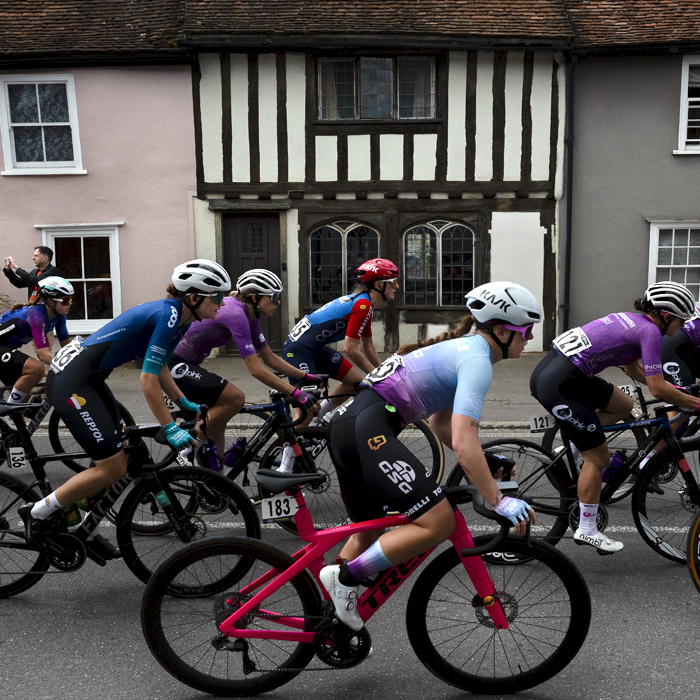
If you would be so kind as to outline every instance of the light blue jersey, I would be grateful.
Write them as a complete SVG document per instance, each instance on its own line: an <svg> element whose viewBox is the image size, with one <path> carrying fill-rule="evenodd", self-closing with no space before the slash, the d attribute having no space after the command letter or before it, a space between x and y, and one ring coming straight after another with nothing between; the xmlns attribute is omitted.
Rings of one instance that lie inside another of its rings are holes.
<svg viewBox="0 0 700 700"><path fill-rule="evenodd" d="M370 386L397 409L407 424L423 419L448 408L455 414L464 415L480 421L485 396L491 382L493 357L488 341L479 334L441 342L415 351L403 357L394 355L370 373L363 383Z"/></svg>

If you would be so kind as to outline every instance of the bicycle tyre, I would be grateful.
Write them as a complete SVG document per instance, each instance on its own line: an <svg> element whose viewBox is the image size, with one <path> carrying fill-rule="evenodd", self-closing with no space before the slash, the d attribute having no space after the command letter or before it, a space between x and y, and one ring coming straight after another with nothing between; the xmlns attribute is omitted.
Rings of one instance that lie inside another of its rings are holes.
<svg viewBox="0 0 700 700"><path fill-rule="evenodd" d="M575 484L570 484L570 477L558 464L553 467L548 466L554 458L552 454L533 442L518 438L501 438L481 444L484 451L503 455L516 461L516 473L513 479L520 485L515 497L526 499L533 507L536 513L537 524L532 527L533 535L554 546L561 540L568 528L568 508L576 499ZM487 519L475 512L471 506L464 505L469 509L465 517L472 531L486 530L495 533L499 527L494 521ZM447 487L467 484L467 478L461 466L456 464L446 482Z"/></svg>
<svg viewBox="0 0 700 700"><path fill-rule="evenodd" d="M292 558L280 550L264 543L244 538L215 538L183 548L160 566L146 587L141 608L142 627L149 649L163 668L180 681L200 691L223 696L248 696L271 690L288 682L306 667L314 656L314 644L278 640L246 639L250 658L254 664L270 665L270 669L263 668L257 678L254 671L243 672L240 652L216 649L211 642L222 637L217 628L230 613L224 606L237 597L250 595L239 593L271 569L282 572L294 563ZM288 617L304 617L303 630L312 630L323 616L319 591L307 571L296 576L265 600L265 610ZM212 580L211 572L227 567L229 560L245 559L253 563L242 582ZM281 629L271 615L261 615L257 610L244 618L242 624L260 629ZM169 590L190 579L200 582L200 591L197 597L178 598L169 596Z"/></svg>
<svg viewBox="0 0 700 700"><path fill-rule="evenodd" d="M675 562L685 564L687 560L687 533L690 528L695 512L700 506L700 492L696 486L700 481L700 442L695 438L695 444L683 445L684 454L695 480L694 486L687 478L678 462L670 453L668 448L662 449L644 466L636 483L632 498L632 513L636 528L644 541L655 551L662 556Z"/></svg>
<svg viewBox="0 0 700 700"><path fill-rule="evenodd" d="M193 542L202 539L213 532L217 535L242 536L259 539L261 534L260 525L256 511L249 499L238 486L220 474L194 467L171 467L159 471L158 478L161 486L171 500L177 498L185 512L186 524ZM147 583L154 570L172 554L188 544L182 541L170 523L165 512L155 499L146 498L151 491L145 481L139 480L134 485L120 509L117 527L117 540L125 563L140 580ZM139 533L133 526L135 519L138 524L149 518L162 526L159 537ZM238 575L245 573L245 567L241 566Z"/></svg>
<svg viewBox="0 0 700 700"><path fill-rule="evenodd" d="M74 438L56 410L55 409L50 412L48 424L48 434L50 443L53 450L57 453L84 452L83 449ZM84 458L69 458L61 460L63 464L75 473L80 473L91 466L93 460L86 454ZM125 426L131 426L135 425L134 418L128 410L121 402L117 402L122 420Z"/></svg>
<svg viewBox="0 0 700 700"><path fill-rule="evenodd" d="M534 539L529 547L524 539L510 536L493 551L514 556L519 563L506 563L484 558L484 563L493 581L509 622L509 630L497 631L483 605L474 604L480 599L454 548L442 553L427 566L417 580L410 594L406 610L406 624L410 643L421 662L435 675L447 683L470 692L486 694L508 694L527 689L546 681L561 671L576 655L586 639L591 619L590 593L584 578L570 559L546 543ZM476 545L485 543L491 536L475 538Z"/></svg>
<svg viewBox="0 0 700 700"><path fill-rule="evenodd" d="M617 431L608 434L607 442L610 453L621 450L626 450L628 456L632 454L637 447L642 445L648 436L643 428L629 430ZM631 495L638 475L630 475L627 481L622 484L606 502L606 505L618 502ZM543 448L553 453L556 446L561 443L560 434L560 426L558 425L544 432L541 444ZM630 423L639 419L630 413L622 422Z"/></svg>
<svg viewBox="0 0 700 700"><path fill-rule="evenodd" d="M686 547L688 554L688 565L691 579L700 594L700 509L697 509L689 530Z"/></svg>
<svg viewBox="0 0 700 700"><path fill-rule="evenodd" d="M20 480L11 475L0 473L0 598L7 598L23 592L39 582L50 565L43 551L21 550L2 545L12 541L25 542L23 523L17 512L18 505L35 502L41 499L40 495ZM23 573L25 572L41 572L39 573Z"/></svg>

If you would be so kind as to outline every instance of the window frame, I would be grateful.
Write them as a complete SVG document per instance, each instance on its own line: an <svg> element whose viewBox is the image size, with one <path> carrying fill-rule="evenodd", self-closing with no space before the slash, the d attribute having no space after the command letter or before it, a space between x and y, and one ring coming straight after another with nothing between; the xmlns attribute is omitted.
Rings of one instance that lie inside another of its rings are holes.
<svg viewBox="0 0 700 700"><path fill-rule="evenodd" d="M83 168L80 144L77 102L75 93L74 76L69 74L42 74L38 75L17 74L13 75L0 75L0 137L3 149L5 170L0 173L5 176L24 175L83 175L88 173ZM71 130L74 161L56 162L47 162L17 163L11 131L10 120L8 85L13 84L30 84L35 85L42 83L65 83L69 115L69 123Z"/></svg>
<svg viewBox="0 0 700 700"><path fill-rule="evenodd" d="M656 282L657 271L659 266L658 260L659 242L659 233L661 228L684 229L700 229L700 219L696 220L659 220L649 221L650 227L650 236L649 259L647 286ZM700 263L696 265L675 266L677 267L687 269L692 267L700 269ZM668 267L674 268L673 264L661 266Z"/></svg>
<svg viewBox="0 0 700 700"><path fill-rule="evenodd" d="M110 241L109 249L112 290L113 317L109 319L99 319L67 320L69 335L94 333L122 313L121 290L119 256L119 226L123 226L125 222L111 222L111 223L35 225L35 228L42 230L42 243L55 251L55 239L70 237L108 237ZM60 269L60 261L54 258L53 263ZM84 282L92 279L83 278Z"/></svg>
<svg viewBox="0 0 700 700"><path fill-rule="evenodd" d="M339 124L406 123L410 124L436 121L438 117L438 56L432 54L428 55L418 54L401 54L383 55L379 53L364 53L349 55L321 56L316 59L316 80L317 84L316 95L316 113L315 120L320 124ZM389 118L361 117L360 72L360 62L361 58L392 58L394 79L393 92L393 112L395 116ZM431 60L431 82L433 98L432 109L432 115L428 117L399 117L399 59L423 58ZM321 111L322 99L322 63L335 60L352 60L354 65L354 112L355 116L351 119L332 119L324 118Z"/></svg>
<svg viewBox="0 0 700 700"><path fill-rule="evenodd" d="M678 149L673 152L676 155L700 155L700 145L693 147L687 146L687 130L689 105L687 93L688 93L689 71L690 65L698 65L700 68L700 55L683 56L681 76L681 86L679 124Z"/></svg>
<svg viewBox="0 0 700 700"><path fill-rule="evenodd" d="M472 233L472 282L476 287L478 241L476 228L468 223L451 218L434 217L430 219L414 223L404 229L401 236L402 274L401 278L402 306L408 309L423 309L452 310L463 308L463 304L445 305L441 303L442 297L442 284L443 268L442 259L443 245L442 240L444 232L455 226L462 226ZM436 265L438 272L436 280L437 285L436 294L440 302L434 305L407 305L406 298L406 283L408 279L406 259L406 238L408 233L420 226L432 226L437 221L442 221L446 224L435 231L436 239Z"/></svg>

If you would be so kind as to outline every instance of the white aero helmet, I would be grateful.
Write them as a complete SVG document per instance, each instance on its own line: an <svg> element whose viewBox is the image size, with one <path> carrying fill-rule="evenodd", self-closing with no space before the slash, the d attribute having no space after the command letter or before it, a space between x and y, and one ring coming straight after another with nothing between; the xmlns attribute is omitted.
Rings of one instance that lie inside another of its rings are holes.
<svg viewBox="0 0 700 700"><path fill-rule="evenodd" d="M481 323L487 323L493 321L503 321L516 326L524 326L540 322L542 318L542 310L540 304L531 292L519 284L505 281L487 283L473 289L465 296L467 300L466 304L472 315Z"/></svg>
<svg viewBox="0 0 700 700"><path fill-rule="evenodd" d="M231 290L231 283L229 275L223 267L217 263L206 259L195 259L179 265L174 270L171 281L177 290L189 294L195 293L205 296L213 296L220 292L227 292Z"/></svg>
<svg viewBox="0 0 700 700"><path fill-rule="evenodd" d="M279 277L267 269L256 268L243 273L237 280L236 287L239 292L245 294L252 294L271 295L283 292L283 286Z"/></svg>
<svg viewBox="0 0 700 700"><path fill-rule="evenodd" d="M670 281L653 283L644 293L642 305L642 311L662 311L670 313L684 320L689 319L696 311L696 302L692 293L682 284Z"/></svg>
<svg viewBox="0 0 700 700"><path fill-rule="evenodd" d="M58 276L51 276L38 281L39 295L44 298L60 298L74 295L74 288L70 282L63 278Z"/></svg>

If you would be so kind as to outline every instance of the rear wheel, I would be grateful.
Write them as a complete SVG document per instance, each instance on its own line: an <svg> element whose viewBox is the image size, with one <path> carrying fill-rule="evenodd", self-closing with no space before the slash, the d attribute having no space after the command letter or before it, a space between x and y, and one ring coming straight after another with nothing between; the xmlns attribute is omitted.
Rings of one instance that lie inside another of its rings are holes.
<svg viewBox="0 0 700 700"><path fill-rule="evenodd" d="M180 681L203 692L228 696L247 696L271 690L291 680L313 659L314 644L271 638L236 639L224 636L218 628L238 607L261 590L270 579L293 565L291 557L268 545L250 540L217 538L196 544L180 551L161 566L146 587L142 605L142 626L150 650L162 666ZM238 628L272 633L314 629L322 617L321 602L316 586L305 571L283 585L238 622ZM252 562L250 570L239 582L221 578L220 572L234 569L241 560ZM169 597L171 590L194 585L198 585L197 594L185 598Z"/></svg>
<svg viewBox="0 0 700 700"><path fill-rule="evenodd" d="M694 518L689 529L687 542L688 562L691 578L699 593L700 591L700 508L695 514Z"/></svg>

